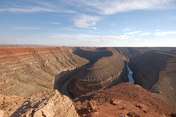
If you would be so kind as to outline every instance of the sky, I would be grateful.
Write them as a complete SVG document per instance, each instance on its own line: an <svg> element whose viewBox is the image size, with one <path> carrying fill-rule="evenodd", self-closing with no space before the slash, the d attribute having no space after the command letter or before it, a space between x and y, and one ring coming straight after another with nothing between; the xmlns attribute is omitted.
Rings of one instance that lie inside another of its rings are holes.
<svg viewBox="0 0 176 117"><path fill-rule="evenodd" d="M0 45L6 44L29 45L43 45L66 46L105 46L112 47L110 46L123 47L123 46L130 47L134 47L138 46L151 47L165 46L170 47L176 47L176 0L0 0Z"/></svg>

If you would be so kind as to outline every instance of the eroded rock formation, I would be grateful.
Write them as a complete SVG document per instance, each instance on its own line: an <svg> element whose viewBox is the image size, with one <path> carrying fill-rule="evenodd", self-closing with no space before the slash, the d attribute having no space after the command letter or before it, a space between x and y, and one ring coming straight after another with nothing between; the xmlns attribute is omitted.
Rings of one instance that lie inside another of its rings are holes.
<svg viewBox="0 0 176 117"><path fill-rule="evenodd" d="M50 93L50 94L34 100L34 99L29 100L29 99L24 102L21 107L17 109L17 111L12 114L11 117L79 117L72 102L68 97L63 95L57 91L52 92L54 93Z"/></svg>
<svg viewBox="0 0 176 117"><path fill-rule="evenodd" d="M48 90L53 89L53 84L55 76L56 75L63 71L74 69L80 66L81 66L87 62L86 60L72 53L73 49L69 48L20 48L12 47L8 48L4 47L5 48L0 48L0 94L9 95L25 96L29 96L35 93Z"/></svg>
<svg viewBox="0 0 176 117"><path fill-rule="evenodd" d="M88 52L84 50L79 50L79 52L77 54L82 57L87 58L90 62L86 65L83 67L77 72L71 76L72 78L70 79L73 79L69 86L69 90L74 97L80 96L87 93L96 91L99 89L107 88L108 87L112 85L123 81L124 79L121 77L125 75L126 74L123 74L125 63L125 61L124 56L114 49L112 48L102 48L92 51L89 50Z"/></svg>

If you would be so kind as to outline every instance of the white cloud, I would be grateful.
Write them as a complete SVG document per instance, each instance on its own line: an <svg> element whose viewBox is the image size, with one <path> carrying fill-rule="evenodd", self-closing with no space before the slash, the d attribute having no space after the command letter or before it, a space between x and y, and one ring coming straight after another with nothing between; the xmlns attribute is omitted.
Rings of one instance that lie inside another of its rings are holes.
<svg viewBox="0 0 176 117"><path fill-rule="evenodd" d="M24 0L20 2L13 2L10 4L7 3L5 7L1 7L0 10L0 12L4 12L19 13L33 13L44 12L65 13L73 13L77 12L69 9L65 9L67 8L62 7L62 4L58 4L55 0L55 2L51 1L49 2L38 0ZM20 4L23 2L23 5Z"/></svg>
<svg viewBox="0 0 176 117"><path fill-rule="evenodd" d="M142 35L148 32L140 32L142 33L131 35L96 35L78 34L74 34L70 35L70 34L61 35L57 34L45 35L37 35L33 36L29 35L16 35L18 36L12 35L8 35L4 36L0 35L0 44L23 44L21 45L27 44L31 45L32 44L40 45L57 46L78 46L89 47L87 46L94 47L176 47L176 34L174 33L167 33L167 35L156 35L155 32L147 33L150 34L146 36L145 34L144 36ZM165 33L166 34L163 30L161 33ZM176 32L176 31L168 31L171 32Z"/></svg>
<svg viewBox="0 0 176 117"><path fill-rule="evenodd" d="M89 47L87 46L94 47L113 46L124 46L124 41L127 40L127 37L122 35L123 36L107 35L103 35L105 36L99 35L90 35L82 34L64 35L60 35L57 34L53 35L46 36L37 35L33 36L29 35L8 35L4 36L0 35L0 44L17 44L26 45L24 44L31 45L36 45L59 46L84 46Z"/></svg>
<svg viewBox="0 0 176 117"><path fill-rule="evenodd" d="M24 26L19 26L12 28L15 30L40 30L40 27L36 27Z"/></svg>
<svg viewBox="0 0 176 117"><path fill-rule="evenodd" d="M48 2L40 0L37 1L33 0L25 1L25 0L22 2L26 3L24 7L20 4L16 3L12 3L9 5L3 8L0 8L0 12L18 12L23 13L42 12L54 12L73 13L80 13L84 14L89 12L90 13L96 13L106 15L110 15L115 14L121 12L126 12L136 10L146 10L153 9L170 7L174 5L175 7L175 0L72 0L68 2L66 1L59 1L61 2L55 1L50 1Z"/></svg>
<svg viewBox="0 0 176 117"><path fill-rule="evenodd" d="M82 12L89 12L90 14L93 13L99 15L99 17L98 19L89 17L82 17L75 20L74 21L75 26L81 28L87 28L87 27L95 25L95 23L99 21L99 20L103 18L102 14L103 15L107 15L105 16L112 15L120 13L133 11L138 10L146 10L161 9L165 9L170 7L173 5L175 5L175 0L110 0L112 1L108 0L73 0L71 1L76 4L73 5L80 7L79 8L83 9Z"/></svg>
<svg viewBox="0 0 176 117"><path fill-rule="evenodd" d="M116 1L103 3L98 6L97 5L97 9L98 9L104 14L108 15L115 14L121 12L126 12L136 10L146 10L159 8L163 8L167 6L169 4L173 2L173 0L116 0Z"/></svg>
<svg viewBox="0 0 176 117"><path fill-rule="evenodd" d="M12 12L23 13L27 13L40 12L54 12L54 10L48 8L36 7L25 8L19 7L13 7L15 8L11 7L13 8L0 8L0 12Z"/></svg>
<svg viewBox="0 0 176 117"><path fill-rule="evenodd" d="M62 23L60 22L51 22L51 24L56 25L60 25Z"/></svg>
<svg viewBox="0 0 176 117"><path fill-rule="evenodd" d="M60 13L67 13L76 14L78 17L75 18L74 16L67 16L73 21L73 25L78 28L89 28L95 30L97 22L99 22L104 17L101 15L111 15L116 14L122 12L127 12L137 10L148 10L153 9L164 8L172 5L172 3L176 0L80 0L62 1L61 2L55 1L45 2L41 0L29 0L25 6L21 6L21 4L14 5L16 3L12 3L8 6L0 8L0 12L4 12L21 13L36 13L41 12ZM86 15L79 15L81 14L88 14ZM25 0L22 2L26 3L26 1ZM93 17L92 13L93 14L95 15Z"/></svg>
<svg viewBox="0 0 176 117"><path fill-rule="evenodd" d="M58 42L59 45L70 46L76 46L93 47L99 47L110 46L108 47L113 46L124 46L124 44L128 39L128 37L123 35L91 35L81 34L65 35L59 35L55 34L57 35L52 35L47 38L49 39L51 43L53 39L56 42L54 43L55 45L58 41L59 43Z"/></svg>
<svg viewBox="0 0 176 117"><path fill-rule="evenodd" d="M151 32L145 31L137 30L135 31L129 31L124 33L124 35L130 36L133 37L144 37L144 36L148 37L146 36L151 37L155 37L153 36L158 37L162 37L166 36L164 37L171 36L175 35L176 37L176 30L165 31L157 30Z"/></svg>
<svg viewBox="0 0 176 117"><path fill-rule="evenodd" d="M176 31L156 31L154 34L154 35L159 36L165 36L172 35L176 35Z"/></svg>
<svg viewBox="0 0 176 117"><path fill-rule="evenodd" d="M82 15L80 16L75 18L73 22L74 23L74 27L75 26L78 28L86 28L93 27L93 29L97 28L95 27L98 20L99 22L100 18L101 17L93 16L86 15Z"/></svg>
<svg viewBox="0 0 176 117"><path fill-rule="evenodd" d="M90 12L95 12L99 14L106 15L111 15L116 14L121 12L125 12L137 10L145 10L156 9L171 8L171 6L175 6L175 0L79 0L79 3L78 0L71 0L80 5L81 7L81 4L83 9L85 6L85 10L86 9Z"/></svg>
<svg viewBox="0 0 176 117"><path fill-rule="evenodd" d="M70 10L58 9L54 8L50 8L37 6L33 6L31 7L12 7L8 8L10 7L6 8L0 8L0 12L4 12L17 13L33 13L44 12L59 13L70 13L71 14L76 12L77 11Z"/></svg>
<svg viewBox="0 0 176 117"><path fill-rule="evenodd" d="M126 32L125 35L134 35L142 33L142 31L129 31L131 32Z"/></svg>
<svg viewBox="0 0 176 117"><path fill-rule="evenodd" d="M128 39L128 37L123 35L94 35L80 34L66 35L61 35L55 34L57 35L53 35L49 36L49 38L56 39L84 39L82 40L87 39L101 39L99 40L104 39L108 39L106 40L110 39L114 40L118 39L116 40L123 39Z"/></svg>

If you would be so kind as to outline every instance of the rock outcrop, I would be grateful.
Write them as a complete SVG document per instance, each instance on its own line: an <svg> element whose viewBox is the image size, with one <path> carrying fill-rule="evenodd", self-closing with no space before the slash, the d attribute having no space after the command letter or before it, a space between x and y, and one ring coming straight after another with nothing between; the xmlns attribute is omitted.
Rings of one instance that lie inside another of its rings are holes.
<svg viewBox="0 0 176 117"><path fill-rule="evenodd" d="M9 47L3 47L5 48L0 48L0 94L8 95L25 96L29 96L35 93L37 93L43 91L48 91L52 89L53 89L53 85L54 79L56 75L63 71L74 69L87 63L88 62L84 59L72 53L73 49L71 48L42 48L44 47L39 48L35 48Z"/></svg>
<svg viewBox="0 0 176 117"><path fill-rule="evenodd" d="M26 99L27 98L16 96L9 96L1 95L0 93L0 117L10 117L10 115L18 109L23 103Z"/></svg>
<svg viewBox="0 0 176 117"><path fill-rule="evenodd" d="M25 101L19 109L10 116L13 117L79 117L71 100L67 97L61 94L57 91L52 92L49 96L45 96L41 98L33 100L29 100L29 99Z"/></svg>
<svg viewBox="0 0 176 117"><path fill-rule="evenodd" d="M171 107L161 98L158 95L150 93L150 92L142 88L141 86L137 85L128 84L124 83L126 84L120 84L113 87L112 88L101 91L100 91L96 94L89 97L82 97L75 101L75 105L78 113L79 113L81 117L171 117L170 115L171 111Z"/></svg>

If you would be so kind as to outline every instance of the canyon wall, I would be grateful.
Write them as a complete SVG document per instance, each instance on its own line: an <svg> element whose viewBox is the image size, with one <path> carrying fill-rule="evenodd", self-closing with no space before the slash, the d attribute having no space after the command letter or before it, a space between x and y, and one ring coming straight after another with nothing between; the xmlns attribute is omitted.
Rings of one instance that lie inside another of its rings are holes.
<svg viewBox="0 0 176 117"><path fill-rule="evenodd" d="M174 106L175 110L176 108L176 77L175 79L176 73L176 50L173 48L158 48L150 49L152 48L148 49L145 49L147 50L143 53L139 54L131 59L130 65L134 74L135 83L138 84L151 91L159 94L167 100L168 102L169 103Z"/></svg>
<svg viewBox="0 0 176 117"><path fill-rule="evenodd" d="M4 47L6 48L0 48L0 94L9 95L25 96L29 96L35 93L43 91L47 91L53 89L53 83L56 75L63 71L74 69L87 63L87 61L77 56L72 53L73 49L71 48L24 48L8 47L10 48Z"/></svg>
<svg viewBox="0 0 176 117"><path fill-rule="evenodd" d="M75 69L87 63L88 61L74 54L73 55L74 48L61 48L51 47L53 48L47 47L36 48L12 47L2 47L0 50L0 116L7 117L49 117L78 117L71 100L67 97L61 94L57 91L53 91L54 86L54 82L56 75L64 71L67 71Z"/></svg>
<svg viewBox="0 0 176 117"><path fill-rule="evenodd" d="M69 90L71 94L75 97L80 96L84 94L92 92L96 92L97 90L106 88L124 81L127 78L124 78L126 74L124 73L125 69L125 57L116 50L112 48L99 48L101 49L93 50L94 51L88 50L79 50L79 51L78 55L82 57L86 58L91 62L79 70L71 76L73 80L71 82L69 86ZM100 56L103 55L102 57Z"/></svg>

